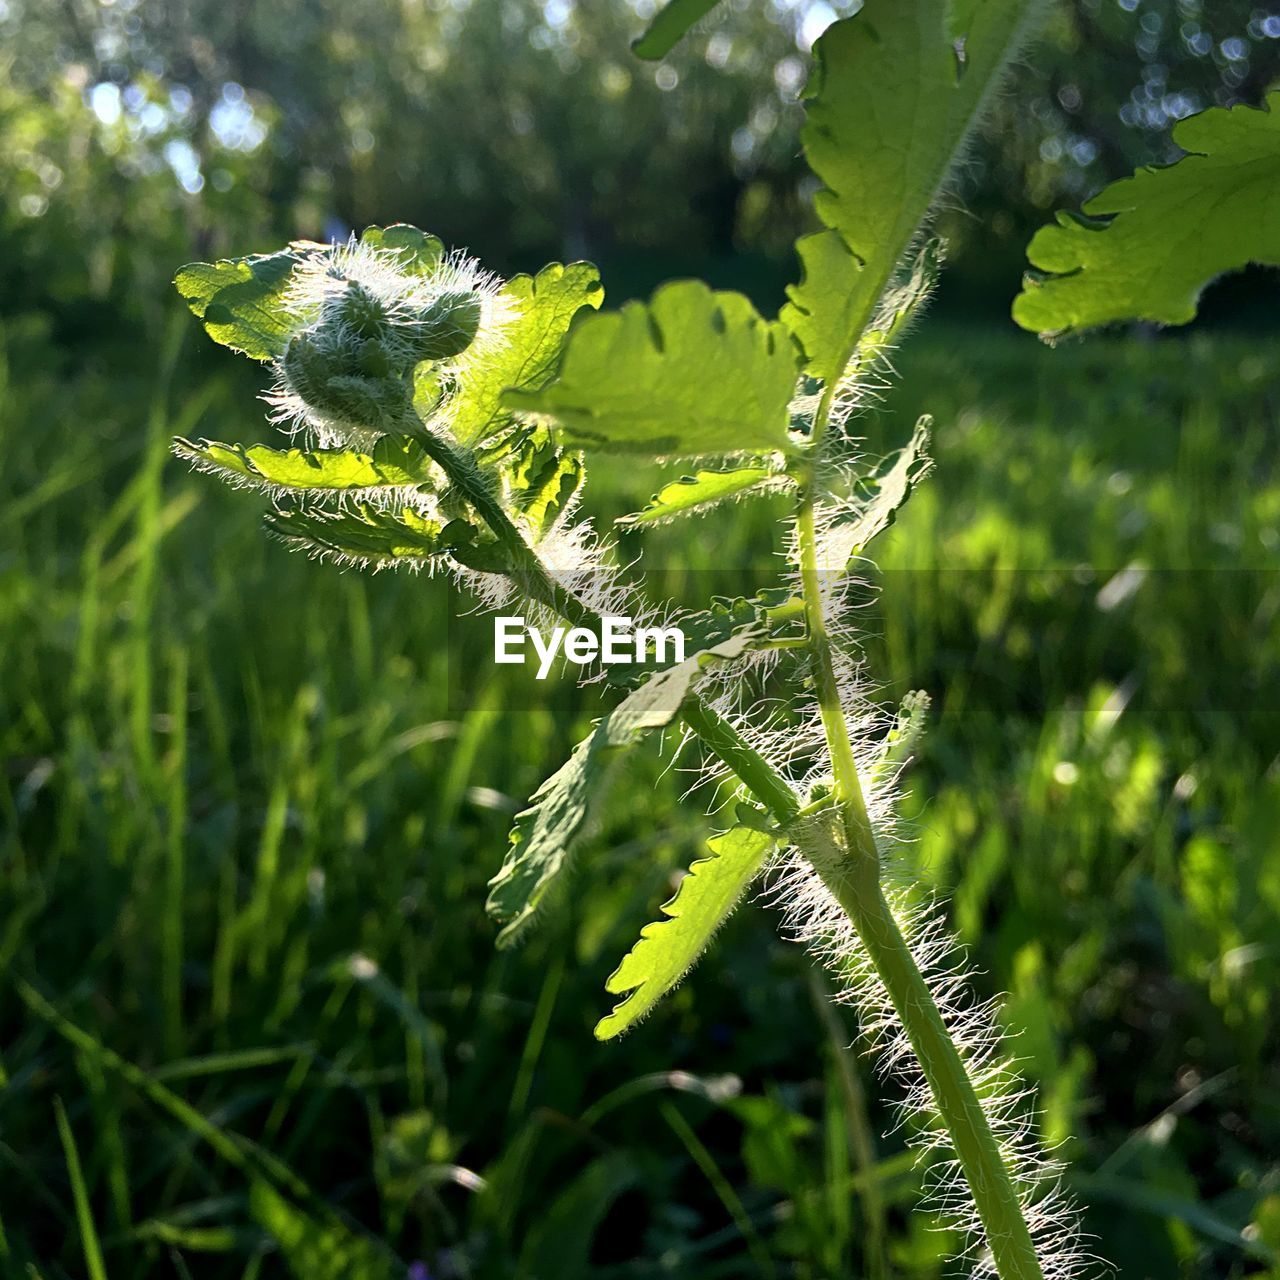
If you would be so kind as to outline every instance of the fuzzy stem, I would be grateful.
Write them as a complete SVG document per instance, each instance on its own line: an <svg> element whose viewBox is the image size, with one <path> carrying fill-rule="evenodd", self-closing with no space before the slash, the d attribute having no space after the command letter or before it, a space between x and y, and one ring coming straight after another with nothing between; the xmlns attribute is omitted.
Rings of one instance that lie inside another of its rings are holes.
<svg viewBox="0 0 1280 1280"><path fill-rule="evenodd" d="M555 579L509 517L484 474L464 451L426 427L414 413L405 425L427 454L441 467L488 526L509 559L511 577L519 587L573 625L600 624L597 613ZM795 795L783 777L746 741L730 722L719 716L697 694L690 694L681 705L680 716L703 744L735 774L782 827L794 821L799 807Z"/></svg>
<svg viewBox="0 0 1280 1280"><path fill-rule="evenodd" d="M889 995L931 1091L937 1113L947 1129L982 1223L1000 1280L1044 1280L1017 1189L954 1040L882 892L878 852L867 811L837 681L818 564L815 514L817 455L829 416L835 390L828 386L815 415L811 449L801 467L803 485L795 529L814 687L833 768L833 797L844 839L806 840L804 852L849 919Z"/></svg>

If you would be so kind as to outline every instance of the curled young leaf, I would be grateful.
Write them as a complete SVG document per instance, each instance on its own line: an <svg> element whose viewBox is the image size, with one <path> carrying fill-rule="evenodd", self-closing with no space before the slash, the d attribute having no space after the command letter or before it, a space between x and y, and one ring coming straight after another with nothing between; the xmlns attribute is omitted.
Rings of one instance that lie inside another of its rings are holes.
<svg viewBox="0 0 1280 1280"><path fill-rule="evenodd" d="M569 335L557 378L539 390L508 391L503 402L519 412L549 415L555 419L557 439L573 447L640 453L652 457L774 452L788 449L789 403L793 392L799 354L785 325L765 321L746 297L732 292L715 292L699 281L677 281L659 288L649 303L629 302L620 311L584 317Z"/></svg>
<svg viewBox="0 0 1280 1280"><path fill-rule="evenodd" d="M584 469L581 453L562 449L555 445L547 428L540 425L521 432L500 465L507 499L536 535L543 535L570 506L584 479Z"/></svg>
<svg viewBox="0 0 1280 1280"><path fill-rule="evenodd" d="M622 1034L648 1013L691 969L759 872L775 842L774 835L741 825L707 841L710 856L694 861L673 898L661 907L666 918L644 926L640 938L606 982L607 992L627 997L594 1027L597 1039L606 1040Z"/></svg>
<svg viewBox="0 0 1280 1280"><path fill-rule="evenodd" d="M871 541L894 523L898 511L910 496L916 485L928 475L934 465L928 454L931 419L925 416L919 419L909 443L876 472L861 482L866 492L844 512L838 514L824 535L819 550L819 562L830 571L842 573L853 558L861 554Z"/></svg>

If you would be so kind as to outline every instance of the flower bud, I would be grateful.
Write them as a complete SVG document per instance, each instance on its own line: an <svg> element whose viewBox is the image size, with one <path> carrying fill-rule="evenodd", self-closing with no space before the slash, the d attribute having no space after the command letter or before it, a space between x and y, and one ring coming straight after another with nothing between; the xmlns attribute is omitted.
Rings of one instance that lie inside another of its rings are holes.
<svg viewBox="0 0 1280 1280"><path fill-rule="evenodd" d="M451 291L443 293L405 323L397 325L397 335L414 361L428 360L437 361L451 358L464 352L476 337L482 314L482 298L475 291Z"/></svg>

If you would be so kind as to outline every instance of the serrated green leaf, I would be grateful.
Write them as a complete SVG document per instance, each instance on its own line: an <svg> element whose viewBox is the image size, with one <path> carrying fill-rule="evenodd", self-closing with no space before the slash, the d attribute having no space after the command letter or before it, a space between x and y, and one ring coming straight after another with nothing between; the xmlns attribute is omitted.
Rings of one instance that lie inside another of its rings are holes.
<svg viewBox="0 0 1280 1280"><path fill-rule="evenodd" d="M197 443L179 437L172 442L175 455L234 484L264 489L275 494L299 492L317 492L346 497L381 490L420 486L431 483L430 461L420 445L407 437L382 436L369 453L338 449L298 450L279 450L260 444L246 446L203 440Z"/></svg>
<svg viewBox="0 0 1280 1280"><path fill-rule="evenodd" d="M579 843L607 795L607 773L619 754L637 744L648 733L669 726L702 670L711 663L735 660L751 649L755 636L744 632L719 645L703 650L650 678L597 723L591 734L575 748L568 761L537 788L529 808L517 815L504 865L491 880L487 909L493 918L506 922L497 939L499 947L512 944L524 932L567 867Z"/></svg>
<svg viewBox="0 0 1280 1280"><path fill-rule="evenodd" d="M918 421L908 444L878 471L862 482L868 491L863 499L847 514L837 518L823 535L819 553L820 560L828 569L839 572L878 535L894 523L898 511L908 499L915 487L932 469L932 460L928 455L931 421L926 415Z"/></svg>
<svg viewBox="0 0 1280 1280"><path fill-rule="evenodd" d="M628 996L595 1026L595 1036L602 1041L620 1035L651 1010L695 964L717 930L737 904L745 890L760 871L776 837L748 827L736 827L707 841L711 856L694 861L673 898L661 907L667 918L644 926L640 939L605 983L610 994Z"/></svg>
<svg viewBox="0 0 1280 1280"><path fill-rule="evenodd" d="M545 533L572 501L586 475L581 456L577 451L564 450L555 445L548 428L539 425L520 434L503 459L501 467L506 495L510 503L538 535Z"/></svg>
<svg viewBox="0 0 1280 1280"><path fill-rule="evenodd" d="M452 434L464 445L472 445L487 438L508 418L501 405L503 392L509 388L538 390L551 378L557 366L571 322L581 310L599 308L604 296L597 269L590 263L578 262L567 265L549 263L534 277L519 274L503 287L503 294L516 311L516 317L503 328L503 345L469 373L452 400L450 426Z"/></svg>
<svg viewBox="0 0 1280 1280"><path fill-rule="evenodd" d="M419 568L431 559L451 549L451 540L445 537L445 527L441 521L408 507L385 509L358 503L350 509L329 513L291 509L273 512L265 518L269 529L289 546L309 552L321 558L331 557L346 563L375 567L407 566Z"/></svg>
<svg viewBox="0 0 1280 1280"><path fill-rule="evenodd" d="M718 4L720 0L668 0L667 4L654 16L644 34L632 43L632 49L638 57L649 60L660 60L677 44L694 24L707 14Z"/></svg>
<svg viewBox="0 0 1280 1280"><path fill-rule="evenodd" d="M788 331L779 322L766 322L742 294L715 292L698 281L676 281L657 290L649 304L629 302L620 311L584 317L570 333L557 378L539 391L509 391L503 401L515 410L554 416L557 438L566 445L667 456L774 452L788 448L788 404L794 389L798 352Z"/></svg>
<svg viewBox="0 0 1280 1280"><path fill-rule="evenodd" d="M1087 219L1059 213L1058 224L1040 228L1027 250L1031 265L1050 274L1044 279L1028 278L1012 309L1016 323L1047 338L1124 320L1138 319L1167 324L1183 324L1194 318L1202 289L1214 278L1252 263L1280 265L1280 91L1267 96L1265 108L1213 108L1177 123L1172 139L1189 154L1168 167L1143 169L1109 186L1084 206Z"/></svg>
<svg viewBox="0 0 1280 1280"><path fill-rule="evenodd" d="M845 358L871 321L894 272L961 155L966 140L1009 59L1029 31L1037 6L1034 0L868 0L857 15L831 25L815 44L815 72L808 90L808 115L801 135L809 164L825 185L814 200L818 214L852 252L846 258L823 232L799 242L805 278L790 290L791 307L786 313L809 357L808 371L828 382L841 376Z"/></svg>
<svg viewBox="0 0 1280 1280"><path fill-rule="evenodd" d="M759 488L769 481L782 479L776 471L767 467L750 467L727 471L698 471L694 476L686 476L663 487L642 511L620 518L616 523L633 526L648 526L700 511L733 497L737 497Z"/></svg>

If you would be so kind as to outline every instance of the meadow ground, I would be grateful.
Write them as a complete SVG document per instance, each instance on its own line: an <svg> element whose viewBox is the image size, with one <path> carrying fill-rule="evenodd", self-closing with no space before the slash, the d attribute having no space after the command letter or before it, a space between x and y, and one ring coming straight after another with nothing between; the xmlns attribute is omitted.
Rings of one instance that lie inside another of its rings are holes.
<svg viewBox="0 0 1280 1280"><path fill-rule="evenodd" d="M0 351L0 1276L25 1277L530 1277L939 1277L946 1245L911 1208L919 1186L889 1105L799 949L780 940L767 904L741 911L675 997L621 1044L593 1042L606 977L714 827L706 798L652 748L636 753L564 906L522 950L495 952L483 886L500 862L511 814L584 732L604 695L549 683L543 707L516 706L488 666L451 670L453 594L441 580L343 573L289 554L261 534L256 500L187 473L166 451L171 434L263 439L247 373L222 353L196 355L197 327L178 317L148 367L103 353L77 365L35 326L10 325ZM917 687L934 696L930 730L908 781L920 876L946 894L987 993L1010 991L1006 1015L1103 1254L1126 1279L1280 1274L1280 1076L1274 994L1280 987L1280 378L1271 341L1224 335L1102 340L1051 351L1016 333L952 329L938 321L908 343L882 417L866 422L872 452L904 442L917 411L935 414L937 470L878 549L880 589L867 608L869 668L889 700ZM679 595L776 571L776 510L766 501L626 540ZM592 510L616 515L648 497L654 478L615 466L598 475Z"/></svg>

